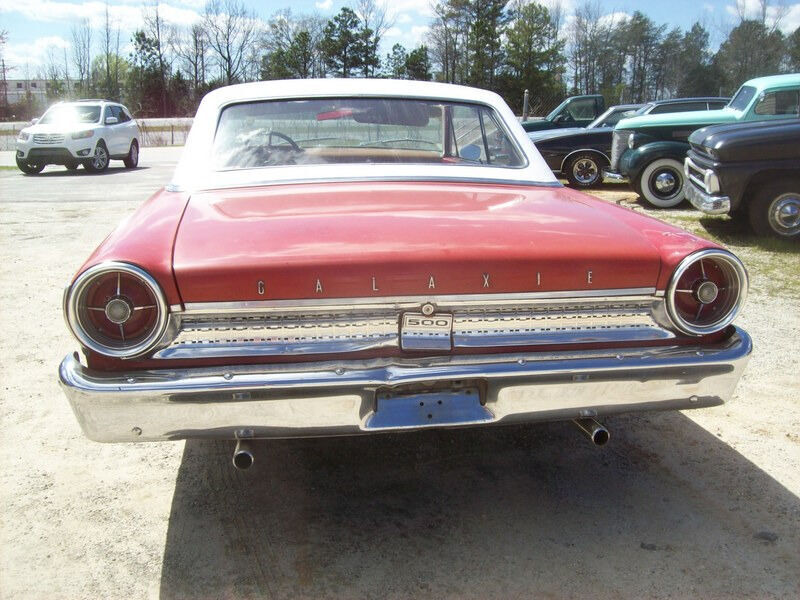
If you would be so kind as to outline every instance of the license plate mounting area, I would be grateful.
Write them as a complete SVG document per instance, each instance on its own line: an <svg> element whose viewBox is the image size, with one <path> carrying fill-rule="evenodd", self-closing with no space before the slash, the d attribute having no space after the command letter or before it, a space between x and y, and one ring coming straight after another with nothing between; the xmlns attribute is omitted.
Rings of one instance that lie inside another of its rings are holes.
<svg viewBox="0 0 800 600"><path fill-rule="evenodd" d="M372 430L415 429L417 428L485 423L493 420L493 414L481 404L479 388L462 388L464 389L401 394L378 393L374 411L365 421L365 429Z"/></svg>

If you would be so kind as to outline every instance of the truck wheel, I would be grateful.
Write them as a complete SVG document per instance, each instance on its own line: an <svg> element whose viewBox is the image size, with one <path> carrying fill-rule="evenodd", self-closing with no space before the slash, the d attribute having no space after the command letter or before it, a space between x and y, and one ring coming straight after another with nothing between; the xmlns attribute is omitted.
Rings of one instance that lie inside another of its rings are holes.
<svg viewBox="0 0 800 600"><path fill-rule="evenodd" d="M663 158L654 161L647 165L642 172L640 178L641 194L644 199L652 205L658 208L667 208L676 206L682 202L685 196L684 189L683 165L675 159Z"/></svg>
<svg viewBox="0 0 800 600"><path fill-rule="evenodd" d="M88 171L94 173L99 173L105 171L108 167L110 161L108 151L103 141L101 139L96 145L93 157L90 159L84 162L84 168Z"/></svg>
<svg viewBox="0 0 800 600"><path fill-rule="evenodd" d="M16 160L17 167L24 173L30 175L37 174L41 172L44 168L44 164L29 163L18 158Z"/></svg>
<svg viewBox="0 0 800 600"><path fill-rule="evenodd" d="M128 155L123 159L126 168L132 169L137 167L139 158L139 149L137 139L133 139L131 143Z"/></svg>
<svg viewBox="0 0 800 600"><path fill-rule="evenodd" d="M800 180L778 182L766 185L757 190L755 196L749 205L749 220L753 229L758 235L795 240L800 239Z"/></svg>
<svg viewBox="0 0 800 600"><path fill-rule="evenodd" d="M602 181L602 176L601 165L596 155L587 152L577 154L569 160L565 168L565 174L570 185L581 188L589 188L593 187Z"/></svg>

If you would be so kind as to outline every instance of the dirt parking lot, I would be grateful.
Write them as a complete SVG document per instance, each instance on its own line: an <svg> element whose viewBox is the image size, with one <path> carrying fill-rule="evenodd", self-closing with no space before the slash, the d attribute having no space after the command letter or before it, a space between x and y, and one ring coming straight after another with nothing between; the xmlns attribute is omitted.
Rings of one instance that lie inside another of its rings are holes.
<svg viewBox="0 0 800 600"><path fill-rule="evenodd" d="M703 217L687 208L656 213L660 217L727 244L747 263L752 279L749 301L739 322L753 337L756 350L732 402L720 408L608 418L612 441L595 449L567 423L337 439L259 442L255 467L239 473L230 466L232 444L204 442L104 445L85 440L56 381L57 364L75 346L61 316L61 294L70 276L111 228L168 179L179 149L142 149L141 168L128 172L115 164L105 175L91 176L52 167L36 178L0 166L0 544L0 598L215 598L268 597L405 598L409 597L798 598L800 588L800 247L758 240L725 218ZM647 212L625 187L608 185L596 195ZM0 152L0 165L10 165L14 155Z"/></svg>

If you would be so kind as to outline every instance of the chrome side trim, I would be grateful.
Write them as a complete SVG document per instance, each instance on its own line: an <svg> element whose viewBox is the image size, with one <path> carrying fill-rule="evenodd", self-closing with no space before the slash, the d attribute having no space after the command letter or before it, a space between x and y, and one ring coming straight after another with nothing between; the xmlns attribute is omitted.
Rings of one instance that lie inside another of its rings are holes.
<svg viewBox="0 0 800 600"><path fill-rule="evenodd" d="M411 359L387 358L370 360L141 371L110 373L93 371L81 366L75 354L66 357L59 368L60 383L86 436L97 441L112 442L204 438L235 439L240 431L247 430L252 437L295 437L356 434L368 432L367 422L376 411L376 393L402 394L413 383L412 393L423 393L472 385L482 386L482 402L489 414L488 424L586 418L633 411L695 408L717 405L729 400L752 351L752 343L745 331L734 329L726 340L712 344L652 347L619 350L458 356Z"/></svg>
<svg viewBox="0 0 800 600"><path fill-rule="evenodd" d="M450 307L478 303L485 306L504 304L539 303L554 300L591 299L601 301L610 298L617 299L656 295L656 289L653 287L592 290L482 294L446 295L426 295L318 299L260 300L247 301L186 303L184 315L202 314L217 315L228 313L266 312L275 311L285 312L329 310L333 307L347 308L402 309L416 308L426 303L434 304L437 308Z"/></svg>

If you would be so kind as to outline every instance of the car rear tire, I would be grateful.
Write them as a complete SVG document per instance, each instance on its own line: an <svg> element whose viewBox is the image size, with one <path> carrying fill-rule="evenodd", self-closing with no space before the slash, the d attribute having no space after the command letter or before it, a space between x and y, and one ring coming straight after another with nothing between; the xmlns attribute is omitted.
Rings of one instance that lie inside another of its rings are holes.
<svg viewBox="0 0 800 600"><path fill-rule="evenodd" d="M87 171L94 173L99 173L104 171L109 167L110 157L107 148L104 142L101 140L96 144L93 157L90 159L84 162L84 166Z"/></svg>
<svg viewBox="0 0 800 600"><path fill-rule="evenodd" d="M139 148L137 140L132 140L129 152L123 160L126 168L132 169L137 167L139 158Z"/></svg>
<svg viewBox="0 0 800 600"><path fill-rule="evenodd" d="M662 158L649 163L643 170L638 181L638 185L641 190L641 196L654 207L661 208L668 208L676 206L684 200L685 196L683 166L678 160L667 158Z"/></svg>
<svg viewBox="0 0 800 600"><path fill-rule="evenodd" d="M44 164L31 163L21 160L17 158L16 161L17 167L25 174L30 175L34 175L40 173L44 168Z"/></svg>
<svg viewBox="0 0 800 600"><path fill-rule="evenodd" d="M758 235L785 239L796 240L800 239L800 180L790 180L777 182L766 185L757 190L753 199L749 204L748 215L751 226Z"/></svg>
<svg viewBox="0 0 800 600"><path fill-rule="evenodd" d="M602 182L602 168L605 163L601 162L597 155L587 152L577 154L568 161L565 167L565 174L569 184L575 187L586 189L591 188Z"/></svg>

